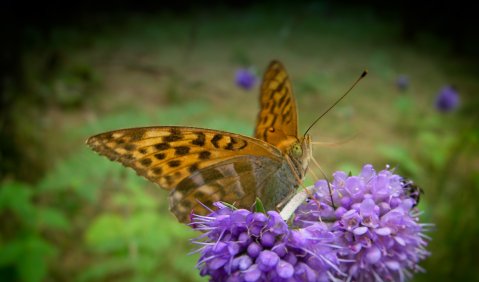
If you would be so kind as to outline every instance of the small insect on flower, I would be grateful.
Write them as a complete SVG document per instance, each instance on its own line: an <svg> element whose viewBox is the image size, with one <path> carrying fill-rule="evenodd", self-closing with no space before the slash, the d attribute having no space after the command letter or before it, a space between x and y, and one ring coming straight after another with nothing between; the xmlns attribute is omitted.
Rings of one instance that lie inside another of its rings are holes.
<svg viewBox="0 0 479 282"><path fill-rule="evenodd" d="M453 111L454 110L459 106L460 100L459 94L457 90L452 86L448 85L441 88L436 98L436 102L435 103L436 109L440 112L444 112L444 113Z"/></svg>
<svg viewBox="0 0 479 282"><path fill-rule="evenodd" d="M249 69L241 68L236 71L235 77L235 81L238 86L246 90L250 90L251 89L255 86L258 79L256 75Z"/></svg>
<svg viewBox="0 0 479 282"><path fill-rule="evenodd" d="M420 201L420 195L424 193L424 191L419 187L411 180L407 179L404 179L401 181L405 191L406 195L407 195L411 198L414 199L415 202L413 206L414 207L418 205Z"/></svg>

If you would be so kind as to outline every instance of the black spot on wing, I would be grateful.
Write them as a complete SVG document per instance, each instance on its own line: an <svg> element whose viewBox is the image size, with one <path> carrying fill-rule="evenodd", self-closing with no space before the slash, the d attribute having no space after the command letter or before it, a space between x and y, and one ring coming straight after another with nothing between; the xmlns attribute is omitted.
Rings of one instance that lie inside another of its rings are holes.
<svg viewBox="0 0 479 282"><path fill-rule="evenodd" d="M176 156L180 156L188 154L190 150L190 147L186 146L179 146L174 148L175 150L175 154Z"/></svg>
<svg viewBox="0 0 479 282"><path fill-rule="evenodd" d="M136 146L133 144L126 144L124 147L124 149L128 151L132 151L136 149Z"/></svg>
<svg viewBox="0 0 479 282"><path fill-rule="evenodd" d="M189 172L192 173L193 173L198 170L198 164L194 163L196 164L192 164L188 169Z"/></svg>
<svg viewBox="0 0 479 282"><path fill-rule="evenodd" d="M211 154L211 152L207 151L203 151L201 152L200 152L198 157L200 158L198 159L205 160L206 160L210 158Z"/></svg>
<svg viewBox="0 0 479 282"><path fill-rule="evenodd" d="M215 134L213 138L212 137L211 142L216 148L220 148L219 147L218 141L222 139L223 137L223 135L219 134Z"/></svg>
<svg viewBox="0 0 479 282"><path fill-rule="evenodd" d="M281 108L283 104L284 100L285 102L286 95L282 95L278 103L278 107Z"/></svg>
<svg viewBox="0 0 479 282"><path fill-rule="evenodd" d="M174 168L172 167L177 167L181 165L181 161L177 160L172 160L168 162L168 166Z"/></svg>
<svg viewBox="0 0 479 282"><path fill-rule="evenodd" d="M169 147L171 146L167 143L159 143L154 146L157 150L161 151L164 150L171 148Z"/></svg>
<svg viewBox="0 0 479 282"><path fill-rule="evenodd" d="M195 132L197 138L191 141L192 144L195 145L200 146L204 146L205 144L205 134L202 132Z"/></svg>
<svg viewBox="0 0 479 282"><path fill-rule="evenodd" d="M170 131L170 135L166 136L165 136L161 139L165 142L172 142L177 141L183 139L183 136L179 130L175 128L172 128Z"/></svg>
<svg viewBox="0 0 479 282"><path fill-rule="evenodd" d="M165 159L166 155L165 153L157 153L156 155L155 153L155 158L159 160L161 160Z"/></svg>
<svg viewBox="0 0 479 282"><path fill-rule="evenodd" d="M231 138L229 143L226 145L224 149L229 150L234 150L234 145L237 143L236 139L232 138Z"/></svg>
<svg viewBox="0 0 479 282"><path fill-rule="evenodd" d="M146 159L142 159L140 162L143 166L147 166L151 165L152 161L150 158L144 158Z"/></svg>

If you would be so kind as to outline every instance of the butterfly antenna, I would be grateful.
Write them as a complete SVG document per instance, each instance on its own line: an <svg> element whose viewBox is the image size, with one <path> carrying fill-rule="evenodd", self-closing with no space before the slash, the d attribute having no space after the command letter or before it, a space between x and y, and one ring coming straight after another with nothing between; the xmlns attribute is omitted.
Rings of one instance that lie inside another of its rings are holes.
<svg viewBox="0 0 479 282"><path fill-rule="evenodd" d="M364 70L360 76L346 92L334 103L322 114L311 124L305 132L303 136L304 137L315 124L324 116L341 101L344 97L348 95L349 93L359 82L361 80L368 74L367 70Z"/></svg>

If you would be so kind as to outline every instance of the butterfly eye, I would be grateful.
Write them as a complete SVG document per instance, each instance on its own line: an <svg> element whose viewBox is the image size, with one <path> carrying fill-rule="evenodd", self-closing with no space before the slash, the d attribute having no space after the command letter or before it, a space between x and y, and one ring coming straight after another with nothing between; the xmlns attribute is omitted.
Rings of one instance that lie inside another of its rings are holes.
<svg viewBox="0 0 479 282"><path fill-rule="evenodd" d="M300 144L294 144L292 148L292 155L297 158L301 157L303 153L302 149Z"/></svg>

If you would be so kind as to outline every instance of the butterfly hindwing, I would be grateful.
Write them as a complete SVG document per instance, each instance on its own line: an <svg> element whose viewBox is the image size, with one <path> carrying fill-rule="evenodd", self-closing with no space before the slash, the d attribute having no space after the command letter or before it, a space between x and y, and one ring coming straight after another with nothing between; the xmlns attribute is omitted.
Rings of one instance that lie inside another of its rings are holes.
<svg viewBox="0 0 479 282"><path fill-rule="evenodd" d="M257 197L261 197L262 188L265 184L266 180L280 168L281 163L274 159L263 156L248 156L244 155L231 158L197 171L193 173L181 181L174 190L170 191L170 209L181 222L186 222L188 214L192 210L197 214L206 214L210 212L205 206L212 208L212 204L217 201L223 201L234 205L239 208L243 208L250 209Z"/></svg>
<svg viewBox="0 0 479 282"><path fill-rule="evenodd" d="M170 190L174 188L184 179L196 171L234 157L243 155L260 156L265 156L272 159L280 159L281 155L278 149L260 140L236 134L220 131L206 129L186 127L163 126L161 127L148 127L119 130L100 134L89 138L86 143L93 149L99 153L106 156L112 160L121 162L125 166L133 168L137 173L158 184L163 188Z"/></svg>
<svg viewBox="0 0 479 282"><path fill-rule="evenodd" d="M287 73L283 65L277 61L272 61L264 74L263 81L260 90L260 111L256 122L255 137L262 140L266 141L271 144L276 145L283 141L289 136L297 137L297 118L296 103L293 94L291 82Z"/></svg>

